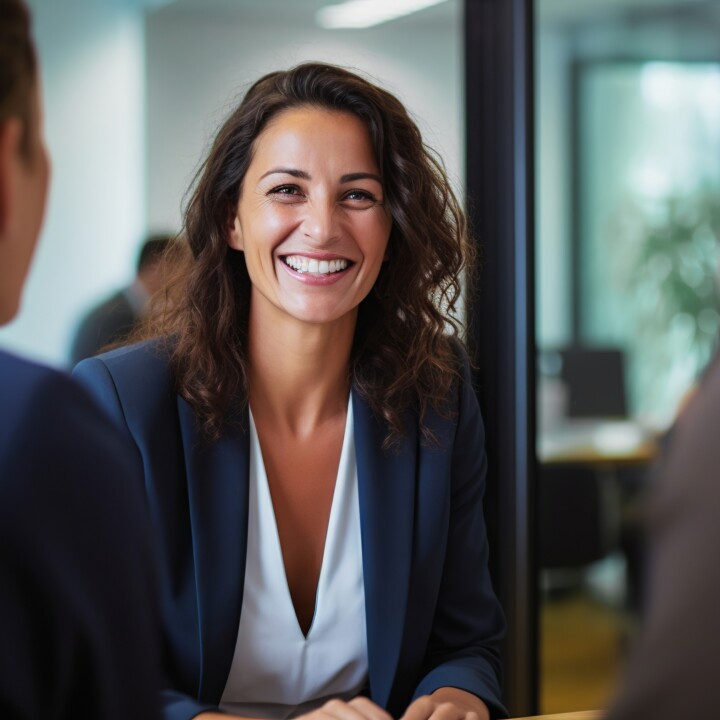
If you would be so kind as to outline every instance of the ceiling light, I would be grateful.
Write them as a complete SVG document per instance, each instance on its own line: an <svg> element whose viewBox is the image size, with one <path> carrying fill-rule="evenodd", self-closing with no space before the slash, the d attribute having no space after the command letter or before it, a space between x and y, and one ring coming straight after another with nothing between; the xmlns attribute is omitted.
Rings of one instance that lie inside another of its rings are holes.
<svg viewBox="0 0 720 720"><path fill-rule="evenodd" d="M348 0L340 4L323 7L316 14L316 22L322 27L328 29L353 28L365 28L377 25L447 1L448 0Z"/></svg>

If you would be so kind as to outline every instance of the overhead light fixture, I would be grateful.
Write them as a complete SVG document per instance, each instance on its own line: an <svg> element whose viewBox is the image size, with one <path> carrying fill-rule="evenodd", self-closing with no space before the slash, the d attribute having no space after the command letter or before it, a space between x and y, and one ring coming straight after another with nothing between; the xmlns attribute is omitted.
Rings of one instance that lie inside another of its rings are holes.
<svg viewBox="0 0 720 720"><path fill-rule="evenodd" d="M368 28L445 2L448 0L346 0L346 2L321 8L316 14L316 22L322 27L327 29Z"/></svg>

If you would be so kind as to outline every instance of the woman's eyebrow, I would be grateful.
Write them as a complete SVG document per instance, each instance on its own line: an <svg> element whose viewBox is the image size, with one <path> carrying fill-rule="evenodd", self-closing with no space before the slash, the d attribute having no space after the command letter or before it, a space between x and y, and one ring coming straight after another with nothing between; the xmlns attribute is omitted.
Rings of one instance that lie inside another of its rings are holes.
<svg viewBox="0 0 720 720"><path fill-rule="evenodd" d="M310 180L311 178L310 174L305 171L293 168L285 167L278 167L270 170L261 176L261 180L270 175L275 174L286 174L301 179Z"/></svg>
<svg viewBox="0 0 720 720"><path fill-rule="evenodd" d="M261 180L270 175L277 174L285 174L299 179L312 180L311 176L308 172L294 168L286 167L276 167L263 174L260 178ZM370 179L375 181L382 185L382 180L379 175L369 172L355 172L343 175L340 179L340 183L346 183L364 179Z"/></svg>
<svg viewBox="0 0 720 720"><path fill-rule="evenodd" d="M371 179L376 181L382 185L382 179L376 174L368 172L357 172L344 175L340 179L342 183L352 182L356 180L367 179Z"/></svg>

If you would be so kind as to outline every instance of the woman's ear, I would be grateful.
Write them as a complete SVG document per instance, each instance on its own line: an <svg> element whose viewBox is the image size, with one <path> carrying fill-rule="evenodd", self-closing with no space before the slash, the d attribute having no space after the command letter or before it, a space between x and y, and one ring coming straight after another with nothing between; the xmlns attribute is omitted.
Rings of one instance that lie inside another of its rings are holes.
<svg viewBox="0 0 720 720"><path fill-rule="evenodd" d="M236 250L244 251L244 247L242 235L242 231L239 218L236 214L233 218L233 224L229 230L228 241L229 246Z"/></svg>

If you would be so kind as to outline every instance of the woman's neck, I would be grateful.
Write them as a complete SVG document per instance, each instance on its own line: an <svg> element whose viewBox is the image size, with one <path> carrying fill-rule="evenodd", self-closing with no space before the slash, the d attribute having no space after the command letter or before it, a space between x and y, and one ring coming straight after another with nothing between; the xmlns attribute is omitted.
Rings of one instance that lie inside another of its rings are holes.
<svg viewBox="0 0 720 720"><path fill-rule="evenodd" d="M346 412L350 385L350 359L357 315L353 313L332 323L314 324L300 322L286 315L270 318L257 316L251 309L249 323L249 402L256 419L261 416L278 429L289 432L298 437L311 435L318 426Z"/></svg>

